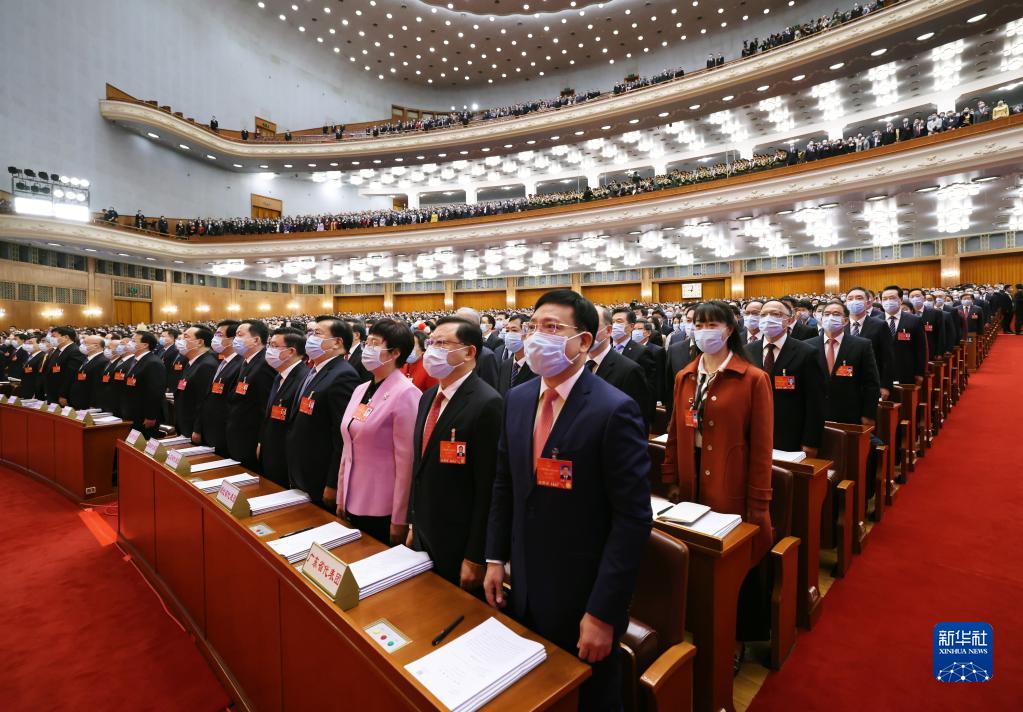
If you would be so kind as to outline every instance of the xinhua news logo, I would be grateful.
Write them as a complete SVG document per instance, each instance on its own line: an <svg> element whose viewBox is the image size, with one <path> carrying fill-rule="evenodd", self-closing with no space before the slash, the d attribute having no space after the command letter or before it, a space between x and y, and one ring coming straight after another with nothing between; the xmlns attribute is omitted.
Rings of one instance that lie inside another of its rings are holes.
<svg viewBox="0 0 1023 712"><path fill-rule="evenodd" d="M933 675L938 682L988 682L993 676L993 629L989 624L978 622L946 622L935 625L933 633Z"/></svg>

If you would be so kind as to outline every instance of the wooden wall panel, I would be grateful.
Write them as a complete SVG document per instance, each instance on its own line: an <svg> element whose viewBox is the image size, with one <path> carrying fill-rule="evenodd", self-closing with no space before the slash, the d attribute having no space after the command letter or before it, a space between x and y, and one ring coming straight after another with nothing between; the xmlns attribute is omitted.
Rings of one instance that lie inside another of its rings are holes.
<svg viewBox="0 0 1023 712"><path fill-rule="evenodd" d="M925 261L878 265L863 267L842 267L839 272L840 290L845 291L859 285L877 292L891 284L896 284L904 288L940 286L940 259Z"/></svg>
<svg viewBox="0 0 1023 712"><path fill-rule="evenodd" d="M454 305L456 309L464 306L472 308L479 311L494 310L504 310L507 306L507 295L505 290L488 290L490 291L454 292Z"/></svg>
<svg viewBox="0 0 1023 712"><path fill-rule="evenodd" d="M584 285L582 289L584 296L596 304L610 305L622 303L629 303L634 300L640 301L640 283L626 283L623 284Z"/></svg>
<svg viewBox="0 0 1023 712"><path fill-rule="evenodd" d="M378 295L356 295L334 296L334 312L362 314L367 313L383 311L383 294Z"/></svg>
<svg viewBox="0 0 1023 712"><path fill-rule="evenodd" d="M394 311L399 312L412 312L439 311L444 309L444 295L441 291L436 293L425 293L417 294L411 293L407 294L403 293L394 295Z"/></svg>
<svg viewBox="0 0 1023 712"><path fill-rule="evenodd" d="M521 309L532 309L539 298L545 293L554 289L568 289L567 285L560 287L550 287L540 288L516 289L516 306Z"/></svg>
<svg viewBox="0 0 1023 712"><path fill-rule="evenodd" d="M730 292L731 277L723 279L708 279L702 280L698 279L686 280L682 282L664 282L657 284L658 302L680 302L684 301L681 296L683 283L689 284L696 282L702 283L702 300L725 299Z"/></svg>
<svg viewBox="0 0 1023 712"><path fill-rule="evenodd" d="M964 283L977 283L981 284L996 283L1007 283L1013 286L1017 283L1023 282L1023 253L1006 254L971 257L960 257L960 281Z"/></svg>
<svg viewBox="0 0 1023 712"><path fill-rule="evenodd" d="M802 272L784 272L749 276L744 278L744 297L780 297L792 294L805 293L820 293L824 291L824 270Z"/></svg>

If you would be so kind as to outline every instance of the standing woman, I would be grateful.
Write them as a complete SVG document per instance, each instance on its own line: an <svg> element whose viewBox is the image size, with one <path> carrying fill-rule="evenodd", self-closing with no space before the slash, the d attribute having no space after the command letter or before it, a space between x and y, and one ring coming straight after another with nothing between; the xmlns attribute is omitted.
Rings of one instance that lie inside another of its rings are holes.
<svg viewBox="0 0 1023 712"><path fill-rule="evenodd" d="M420 329L413 329L412 334L414 338L414 347L401 371L421 392L425 392L437 384L437 380L433 378L427 373L422 361L422 357L426 350L425 343L427 337L425 332Z"/></svg>
<svg viewBox="0 0 1023 712"><path fill-rule="evenodd" d="M702 355L687 364L675 381L672 415L662 473L663 482L669 485L669 499L703 503L718 512L741 515L744 521L761 527L753 546L752 568L771 547L773 538L769 508L772 491L773 406L769 375L747 361L735 318L729 305L722 301L709 301L695 309L694 339Z"/></svg>
<svg viewBox="0 0 1023 712"><path fill-rule="evenodd" d="M413 461L412 442L421 391L400 371L413 348L413 334L406 325L391 319L381 319L371 327L362 350L362 365L373 375L371 380L358 386L354 391L341 421L343 448L338 479L337 514L365 533L386 544L396 544L405 542L408 529L407 513Z"/></svg>

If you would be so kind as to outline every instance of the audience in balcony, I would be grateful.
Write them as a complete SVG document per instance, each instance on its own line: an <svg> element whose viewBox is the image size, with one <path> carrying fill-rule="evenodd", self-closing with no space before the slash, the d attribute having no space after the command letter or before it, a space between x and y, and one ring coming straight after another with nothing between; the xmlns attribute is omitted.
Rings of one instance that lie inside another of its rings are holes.
<svg viewBox="0 0 1023 712"><path fill-rule="evenodd" d="M116 223L119 216L118 212L112 207L104 209L102 220L108 223Z"/></svg>
<svg viewBox="0 0 1023 712"><path fill-rule="evenodd" d="M835 27L874 11L881 9L886 6L886 0L875 0L862 6L858 3L851 9L842 14L836 9L831 16L824 15L805 23L790 26L780 32L774 33L762 41L756 37L748 41L744 41L741 56L745 57L783 45ZM708 67L713 66L708 59Z"/></svg>

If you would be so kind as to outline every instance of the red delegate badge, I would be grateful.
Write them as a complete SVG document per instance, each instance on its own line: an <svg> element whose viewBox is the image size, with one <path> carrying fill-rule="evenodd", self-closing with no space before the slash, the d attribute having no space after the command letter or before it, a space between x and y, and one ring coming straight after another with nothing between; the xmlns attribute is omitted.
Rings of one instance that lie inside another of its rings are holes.
<svg viewBox="0 0 1023 712"><path fill-rule="evenodd" d="M357 407L353 417L354 420L361 422L365 422L373 411L373 407L371 405L364 403L360 403Z"/></svg>
<svg viewBox="0 0 1023 712"><path fill-rule="evenodd" d="M114 375L114 380L119 381L124 381L126 376L124 372L122 371L117 371Z"/></svg>
<svg viewBox="0 0 1023 712"><path fill-rule="evenodd" d="M56 374L61 372L61 367L58 365L54 365L51 370L51 374L52 373Z"/></svg>
<svg viewBox="0 0 1023 712"><path fill-rule="evenodd" d="M136 385L136 377L132 376L127 378L127 386L130 387L135 387Z"/></svg>
<svg viewBox="0 0 1023 712"><path fill-rule="evenodd" d="M287 417L287 413L288 409L280 404L271 407L271 418L275 420L284 421Z"/></svg>
<svg viewBox="0 0 1023 712"><path fill-rule="evenodd" d="M315 403L311 393L310 396L302 397L300 401L300 412L307 415L312 415Z"/></svg>
<svg viewBox="0 0 1023 712"><path fill-rule="evenodd" d="M837 367L835 374L836 376L845 377L853 377L853 367L844 363Z"/></svg>
<svg viewBox="0 0 1023 712"><path fill-rule="evenodd" d="M573 477L571 461L549 458L540 458L537 462L536 477L537 485L557 489L572 490Z"/></svg>
<svg viewBox="0 0 1023 712"><path fill-rule="evenodd" d="M248 385L247 381L241 381L236 384L235 393L239 395L244 395L247 393Z"/></svg>
<svg viewBox="0 0 1023 712"><path fill-rule="evenodd" d="M697 428L699 425L699 419L698 412L694 409L688 409L685 413L684 418L685 426L693 428Z"/></svg>
<svg viewBox="0 0 1023 712"><path fill-rule="evenodd" d="M223 394L224 390L224 383L221 381L214 381L211 387L211 392L214 394Z"/></svg>
<svg viewBox="0 0 1023 712"><path fill-rule="evenodd" d="M925 324L924 327L925 332L932 332L933 330L933 325L931 324Z"/></svg>
<svg viewBox="0 0 1023 712"><path fill-rule="evenodd" d="M86 379L86 374L83 372L79 372L77 375L77 380L80 381L85 381Z"/></svg>
<svg viewBox="0 0 1023 712"><path fill-rule="evenodd" d="M440 464L464 465L466 461L467 447L465 442L453 440L440 442L439 458Z"/></svg>
<svg viewBox="0 0 1023 712"><path fill-rule="evenodd" d="M179 391L183 391L186 389L187 385L187 379L183 378L181 378L178 382L177 386L177 390Z"/></svg>
<svg viewBox="0 0 1023 712"><path fill-rule="evenodd" d="M794 390L796 386L795 380L795 376L791 376L783 374L774 376L774 384L775 390Z"/></svg>
<svg viewBox="0 0 1023 712"><path fill-rule="evenodd" d="M897 333L897 339L900 341L907 341L907 342L911 340L911 335L907 331L903 330Z"/></svg>

